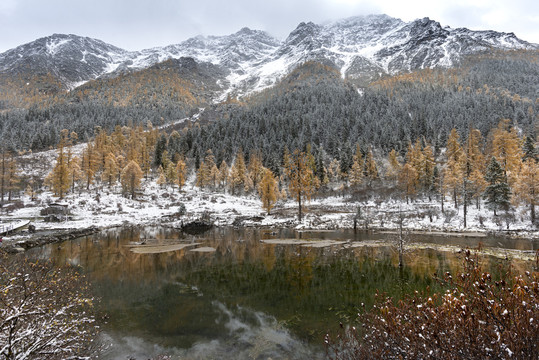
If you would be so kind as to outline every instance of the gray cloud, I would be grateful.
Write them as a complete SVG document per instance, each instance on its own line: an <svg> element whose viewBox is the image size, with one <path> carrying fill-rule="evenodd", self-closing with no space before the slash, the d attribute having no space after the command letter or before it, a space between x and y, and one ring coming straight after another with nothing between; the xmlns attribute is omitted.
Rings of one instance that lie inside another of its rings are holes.
<svg viewBox="0 0 539 360"><path fill-rule="evenodd" d="M279 38L283 38L302 21L311 21L318 23L356 15L375 13L384 13L407 20L428 16L444 25L514 32L525 40L539 42L539 8L535 1L480 0L477 4L462 0L437 3L425 0L392 1L318 0L276 0L272 1L238 0L223 1L219 0L152 0L148 1L126 0L98 0L86 1L64 0L1 0L0 11L0 52L53 33L70 33L97 38L123 48L134 50L177 43L197 35L221 35L233 33L245 26L266 31Z"/></svg>

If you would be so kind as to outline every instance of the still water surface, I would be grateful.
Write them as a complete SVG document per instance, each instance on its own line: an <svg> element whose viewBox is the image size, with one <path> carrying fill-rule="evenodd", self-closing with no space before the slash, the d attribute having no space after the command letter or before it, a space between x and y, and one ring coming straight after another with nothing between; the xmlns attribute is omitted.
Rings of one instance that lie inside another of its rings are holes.
<svg viewBox="0 0 539 360"><path fill-rule="evenodd" d="M339 231L299 232L288 229L269 230L217 228L200 235L188 235L174 230L159 228L125 228L112 230L81 239L32 250L28 255L51 259L58 264L70 263L81 266L92 282L97 296L101 298L100 308L108 317L102 340L109 345L100 358L105 359L145 359L167 354L174 358L205 359L315 359L324 357L323 338L326 332L354 319L362 302L367 308L372 304L376 290L398 298L415 290L437 289L439 285L431 278L434 273L459 270L459 256L453 252L415 249L406 252L404 268L398 268L398 254L393 246L347 246L359 245L366 240L387 240L392 235L359 233L343 230ZM482 238L415 236L413 240L437 244L450 244L463 247L477 247L480 241L484 246L531 250L538 249L538 241ZM267 239L339 240L349 242L344 246L308 247L300 245L272 244L263 243ZM140 242L186 244L192 245L179 250L159 253L135 253L132 245ZM494 270L499 260L485 257L486 265ZM216 249L210 252L191 251L203 247ZM521 268L532 267L532 263L518 263Z"/></svg>

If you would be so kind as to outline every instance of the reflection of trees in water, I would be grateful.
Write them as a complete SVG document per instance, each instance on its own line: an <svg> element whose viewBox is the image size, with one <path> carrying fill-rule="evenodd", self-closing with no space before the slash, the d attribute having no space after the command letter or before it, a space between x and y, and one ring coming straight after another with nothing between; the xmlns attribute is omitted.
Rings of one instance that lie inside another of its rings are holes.
<svg viewBox="0 0 539 360"><path fill-rule="evenodd" d="M279 256L284 256L295 268L287 277L300 288L305 288L312 277L310 268L315 257L319 263L324 258L331 258L336 250L335 247L314 249L291 246L262 244L259 239L272 237L266 231L254 229L217 229L202 236L188 236L175 231L150 229L146 234L144 229L133 227L118 230L112 230L76 241L72 241L50 246L51 256L58 263L68 263L81 265L95 279L125 279L132 278L141 281L153 281L185 270L189 271L204 266L217 265L223 262L235 262L239 263L263 261L266 271L272 271ZM416 277L424 277L438 271L449 271L457 269L460 263L458 256L452 252L441 252L431 249L411 249L404 254L406 266ZM215 253L192 253L189 248L181 250L157 254L134 254L126 245L148 239L149 236L160 241L202 242L204 246L215 247ZM385 246L355 248L351 250L338 250L341 254L347 252L355 254L360 263L385 260L398 265L398 252ZM317 234L313 232L305 234L286 231L276 235L285 237L304 236L313 237ZM332 238L330 233L321 233L322 238ZM338 231L335 237L340 238Z"/></svg>
<svg viewBox="0 0 539 360"><path fill-rule="evenodd" d="M218 317L211 302L216 300L232 308L238 305L273 315L304 337L307 329L323 333L330 326L338 324L337 316L354 317L360 304L372 305L377 290L393 297L399 298L414 291L437 286L432 279L433 273L454 272L461 265L456 253L431 250L410 249L405 255L405 266L399 269L398 253L390 246L366 246L346 249L341 247L309 248L293 245L274 245L261 243L259 239L274 238L295 238L297 234L288 230L275 233L253 229L216 229L202 236L192 236L169 230L149 231L137 228L128 228L103 233L52 247L51 255L58 263L75 262L85 268L96 285L97 292L103 299L103 306L114 318L110 322L115 328L130 327L146 333L150 329L157 334L182 334L184 341L196 341L188 332L206 332L202 329ZM151 238L157 241L171 241L200 242L217 250L212 253L195 253L188 249L158 254L135 254L125 245ZM302 234L304 238L316 237L316 232ZM323 232L320 237L331 238L332 234ZM334 237L342 239L342 233L336 232ZM496 266L494 262L487 267Z"/></svg>
<svg viewBox="0 0 539 360"><path fill-rule="evenodd" d="M295 290L294 298L298 299L309 295L311 288L311 282L313 278L313 264L316 254L312 249L299 247L296 252L289 252L285 257L286 267L286 280L288 283L290 288Z"/></svg>

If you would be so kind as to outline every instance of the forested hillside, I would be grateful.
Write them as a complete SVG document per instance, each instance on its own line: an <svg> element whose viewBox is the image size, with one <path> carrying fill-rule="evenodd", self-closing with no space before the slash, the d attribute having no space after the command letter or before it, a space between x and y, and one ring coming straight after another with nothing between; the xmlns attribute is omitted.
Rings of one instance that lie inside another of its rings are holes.
<svg viewBox="0 0 539 360"><path fill-rule="evenodd" d="M230 160L237 149L242 148L248 153L252 149L261 149L266 161L276 168L286 146L290 149L303 148L310 143L315 153L320 152L339 159L350 158L356 142L364 149L370 146L384 154L393 148L402 154L410 141L420 137L434 145L437 153L443 146L452 127L464 135L469 127L478 128L484 136L502 119L510 119L523 134L535 136L537 120L537 99L539 79L538 51L498 51L467 57L460 67L448 69L426 69L384 78L359 89L344 79L336 68L314 62L301 64L275 86L240 100L242 106L211 105L212 96L226 75L221 68L187 58L167 61L141 71L91 81L69 92L63 91L54 77L45 75L28 78L3 77L0 95L0 132L4 147L14 151L47 149L58 144L60 129L78 132L80 142L92 138L96 126L110 130L119 125L154 123L160 125L191 116L201 108L217 110L204 117L219 120L206 127L193 127L172 151L199 159L210 147L218 159Z"/></svg>
<svg viewBox="0 0 539 360"><path fill-rule="evenodd" d="M345 168L352 165L349 160L357 143L364 149L371 147L385 155L393 148L403 155L409 143L418 138L433 145L437 154L444 147L451 129L455 128L463 137L472 126L485 136L503 119L509 119L525 135L536 136L538 118L536 97L539 83L539 65L536 52L501 53L476 56L467 60L462 67L454 69L427 69L380 80L363 89L356 89L340 77L337 71L328 66L310 62L299 67L276 86L250 98L245 106L232 113L229 118L205 127L192 127L175 150L198 159L211 147L217 159L230 161L235 151L241 147L246 153L260 148L265 162L276 168L280 163L285 147L303 149L310 143L314 151L345 162Z"/></svg>
<svg viewBox="0 0 539 360"><path fill-rule="evenodd" d="M0 130L4 147L9 150L41 150L56 146L62 128L79 133L79 140L85 141L93 137L95 127L111 130L118 126L144 124L151 122L156 125L160 125L190 116L200 107L204 107L210 99L212 92L216 90L216 69L209 64L198 64L191 59L179 59L167 61L141 71L124 74L114 78L107 78L91 81L69 92L64 92L52 76L34 77L28 79L4 77L0 101L4 108L0 112Z"/></svg>

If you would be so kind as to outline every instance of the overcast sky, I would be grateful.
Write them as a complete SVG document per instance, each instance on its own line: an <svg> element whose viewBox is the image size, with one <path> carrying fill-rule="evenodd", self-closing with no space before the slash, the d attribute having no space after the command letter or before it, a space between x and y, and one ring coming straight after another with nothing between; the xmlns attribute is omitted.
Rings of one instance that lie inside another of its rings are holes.
<svg viewBox="0 0 539 360"><path fill-rule="evenodd" d="M539 1L535 0L340 0L123 0L0 0L0 52L54 33L66 33L96 38L128 50L135 50L178 43L197 35L224 35L233 33L246 26L255 29L264 30L282 40L302 21L320 23L352 16L383 13L407 21L428 17L452 28L465 27L476 30L490 30L513 32L522 39L539 44Z"/></svg>

